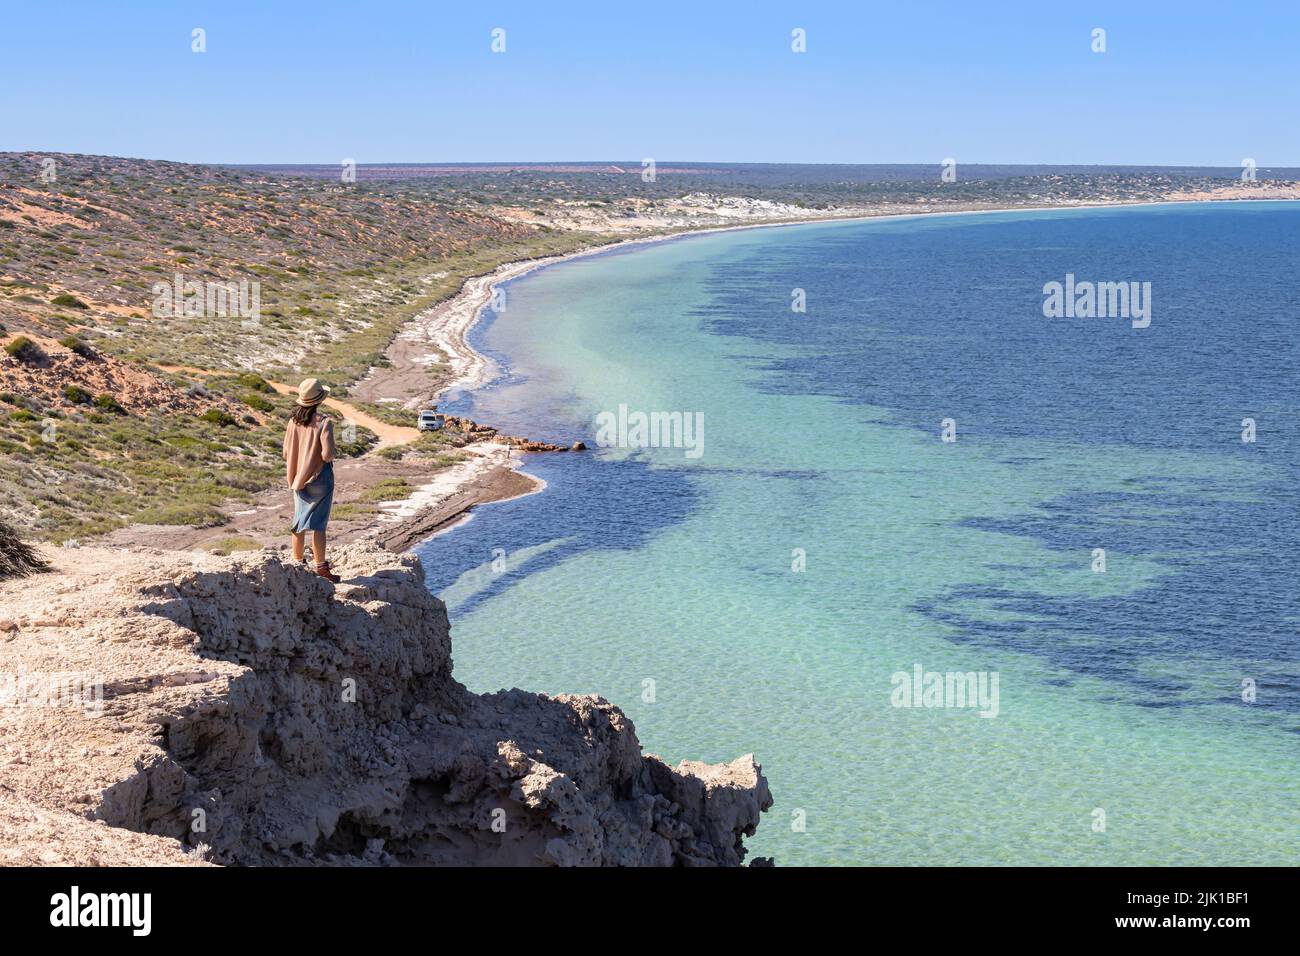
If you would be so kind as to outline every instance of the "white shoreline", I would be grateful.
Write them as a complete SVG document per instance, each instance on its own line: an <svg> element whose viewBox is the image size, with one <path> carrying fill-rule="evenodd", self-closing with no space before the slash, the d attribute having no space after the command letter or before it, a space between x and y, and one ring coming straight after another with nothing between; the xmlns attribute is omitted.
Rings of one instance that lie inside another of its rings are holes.
<svg viewBox="0 0 1300 956"><path fill-rule="evenodd" d="M453 390L472 390L490 382L493 363L470 345L467 337L489 304L498 285L560 262L608 253L626 247L679 240L699 235L752 229L815 225L836 222L912 219L935 217L1114 208L1193 205L1215 203L1300 202L1294 199L1197 199L1143 202L1082 203L1069 205L835 216L706 227L659 235L634 237L559 255L504 263L487 273L467 278L457 294L418 314L411 321L416 327L401 334L426 338L438 351L424 358L429 365L440 360L452 368L454 375L434 393L437 400ZM462 463L417 489L408 499L380 504L387 513L382 520L395 521L406 519L456 494L489 470L503 445L492 441L476 461ZM534 488L504 501L542 492L547 482L521 469L524 462L511 456L510 467L532 479ZM468 512L429 538L433 538L461 526L472 516Z"/></svg>
<svg viewBox="0 0 1300 956"><path fill-rule="evenodd" d="M488 273L468 278L454 296L416 315L411 321L422 324L422 333L439 351L425 357L430 364L441 359L453 369L454 376L436 391L435 399L453 390L471 390L492 381L488 373L493 364L469 344L468 335L490 303L497 286L543 268L567 261L606 253L632 246L673 241L700 235L755 229L814 225L835 222L856 222L1024 212L1066 211L1082 209L1132 208L1220 203L1299 202L1300 199L1209 199L1133 202L1084 203L1067 205L835 216L705 227L666 234L634 237L559 255L504 263Z"/></svg>
<svg viewBox="0 0 1300 956"><path fill-rule="evenodd" d="M531 483L528 490L506 498L498 498L484 504L508 501L542 492L547 486L545 480L522 471L522 459L516 457L509 445L495 440L466 445L462 450L469 455L466 459L434 475L429 482L418 487L404 498L378 502L380 525L390 525L409 520L445 501L485 477L497 468L505 468L525 474ZM472 518L472 512L466 511L428 538L435 537L460 525Z"/></svg>

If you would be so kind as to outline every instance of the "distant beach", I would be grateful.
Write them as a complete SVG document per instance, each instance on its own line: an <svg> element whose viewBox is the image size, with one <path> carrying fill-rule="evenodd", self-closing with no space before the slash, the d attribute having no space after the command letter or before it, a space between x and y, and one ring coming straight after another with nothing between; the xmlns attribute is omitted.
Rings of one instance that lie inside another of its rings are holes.
<svg viewBox="0 0 1300 956"><path fill-rule="evenodd" d="M391 393L395 385L407 393L402 407L413 408L426 401L437 401L453 391L473 390L491 380L494 374L492 362L469 343L469 334L490 305L499 286L552 265L632 248L727 232L837 223L1116 208L1167 207L1207 203L1251 203L1265 201L1296 201L1300 198L1226 199L1207 193L1205 198L1192 198L1159 202L1104 202L1022 208L980 209L842 216L708 227L681 232L622 239L562 255L508 262L487 273L469 278L457 294L421 312L407 324L390 354L394 366L376 370L352 391L371 400L382 399L384 392L373 387L378 379ZM455 498L462 504L461 515L474 506L543 490L545 483L521 470L520 474L533 485L511 484L512 493L503 498L498 489L504 479L501 471L520 471L523 461L508 457L504 446L477 449L472 461L441 474L397 505L394 513L406 520ZM427 366L440 361L449 367L451 373L432 390L427 390ZM397 536L414 545L419 527L429 525L427 519ZM434 522L439 533L455 526L456 518Z"/></svg>

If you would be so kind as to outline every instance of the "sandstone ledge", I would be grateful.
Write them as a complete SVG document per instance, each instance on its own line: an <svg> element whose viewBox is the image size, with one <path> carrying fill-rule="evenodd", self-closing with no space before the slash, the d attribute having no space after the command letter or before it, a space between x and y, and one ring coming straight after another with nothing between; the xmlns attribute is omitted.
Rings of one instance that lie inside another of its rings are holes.
<svg viewBox="0 0 1300 956"><path fill-rule="evenodd" d="M56 573L0 585L0 670L21 699L0 707L0 863L330 865L738 865L771 795L752 754L720 766L684 761L675 768L641 751L631 720L600 696L549 696L517 690L475 696L454 680L446 607L425 589L419 561L357 543L336 552L337 588L268 551L225 558L174 552L80 549L55 553ZM103 681L103 705L89 714L63 700L37 706L29 691L49 674L90 674Z"/></svg>

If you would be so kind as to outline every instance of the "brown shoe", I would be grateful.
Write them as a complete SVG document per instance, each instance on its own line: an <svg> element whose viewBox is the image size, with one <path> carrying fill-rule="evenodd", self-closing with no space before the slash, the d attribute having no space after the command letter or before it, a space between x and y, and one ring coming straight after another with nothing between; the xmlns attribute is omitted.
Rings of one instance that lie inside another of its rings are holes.
<svg viewBox="0 0 1300 956"><path fill-rule="evenodd" d="M342 578L332 573L333 572L329 561L315 564L315 573L319 576L333 583L339 583Z"/></svg>

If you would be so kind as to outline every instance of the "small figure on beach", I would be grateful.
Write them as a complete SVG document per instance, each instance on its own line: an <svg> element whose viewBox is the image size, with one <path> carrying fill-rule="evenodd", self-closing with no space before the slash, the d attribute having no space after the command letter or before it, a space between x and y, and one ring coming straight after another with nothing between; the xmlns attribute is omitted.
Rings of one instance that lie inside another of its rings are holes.
<svg viewBox="0 0 1300 956"><path fill-rule="evenodd" d="M330 391L315 378L308 378L299 385L296 406L287 425L283 444L287 482L295 497L295 510L292 528L293 561L305 563L305 536L310 530L315 573L334 583L340 582L326 559L326 531L331 511L334 488L333 462L336 452L332 420L318 410Z"/></svg>

